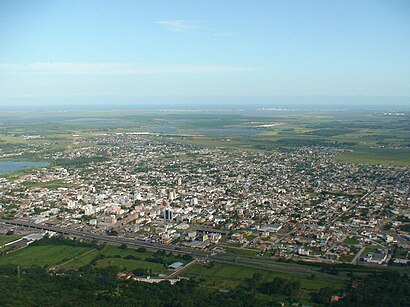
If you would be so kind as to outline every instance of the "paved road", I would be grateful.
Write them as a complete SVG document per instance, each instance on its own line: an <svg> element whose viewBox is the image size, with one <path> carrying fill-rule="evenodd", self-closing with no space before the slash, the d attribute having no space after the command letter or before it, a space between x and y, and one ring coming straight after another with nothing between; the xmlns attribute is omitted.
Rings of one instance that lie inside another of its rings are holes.
<svg viewBox="0 0 410 307"><path fill-rule="evenodd" d="M190 266L196 263L197 261L197 259L195 259L193 260L189 263L184 266L181 267L172 273L168 276L165 278L169 279L177 277L181 272L185 270Z"/></svg>
<svg viewBox="0 0 410 307"><path fill-rule="evenodd" d="M186 254L199 257L203 257L211 253L206 251L200 251L194 250L179 246L173 245L164 245L157 243L148 242L134 239L129 239L121 237L112 236L97 234L70 229L53 226L42 224L38 224L27 221L19 220L8 220L0 219L0 222L7 224L12 225L36 229L43 230L51 231L80 238L90 239L98 241L112 244L117 245L125 244L130 247L139 248L137 247L142 247L155 250L162 250L170 252Z"/></svg>
<svg viewBox="0 0 410 307"><path fill-rule="evenodd" d="M137 248L142 247L153 250L161 250L169 252L191 255L196 258L204 259L205 258L214 261L231 264L284 273L292 273L299 272L300 275L305 275L314 273L318 275L318 271L311 270L302 266L294 265L292 267L280 264L276 262L268 265L261 263L249 263L251 259L255 260L254 256L247 260L248 257L227 253L222 256L218 255L212 255L213 251L199 251L175 245L164 245L157 243L146 242L139 240L105 235L101 235L92 233L42 224L38 224L22 220L10 220L0 219L0 223L42 230L46 230L73 236L79 238L90 239L114 245L126 244L129 248ZM267 260L269 258L263 258Z"/></svg>
<svg viewBox="0 0 410 307"><path fill-rule="evenodd" d="M352 258L351 264L356 264L358 259L365 249L365 247L362 247L358 252L353 259Z"/></svg>

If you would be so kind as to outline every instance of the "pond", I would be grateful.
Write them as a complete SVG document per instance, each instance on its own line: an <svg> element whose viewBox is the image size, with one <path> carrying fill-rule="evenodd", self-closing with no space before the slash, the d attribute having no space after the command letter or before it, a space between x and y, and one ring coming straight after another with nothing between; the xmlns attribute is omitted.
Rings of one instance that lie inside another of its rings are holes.
<svg viewBox="0 0 410 307"><path fill-rule="evenodd" d="M0 161L0 174L8 173L13 172L19 171L27 168L36 167L45 167L49 165L49 163L45 162L40 162L20 161Z"/></svg>

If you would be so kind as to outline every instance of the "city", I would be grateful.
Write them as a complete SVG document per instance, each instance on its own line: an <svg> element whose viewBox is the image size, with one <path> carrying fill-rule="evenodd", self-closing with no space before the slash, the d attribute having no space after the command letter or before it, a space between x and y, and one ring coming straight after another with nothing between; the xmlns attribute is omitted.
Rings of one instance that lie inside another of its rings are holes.
<svg viewBox="0 0 410 307"><path fill-rule="evenodd" d="M287 152L246 152L219 148L207 149L181 143L175 138L144 134L116 133L109 135L82 138L74 135L73 140L78 146L75 150L61 151L40 158L50 161L55 160L77 161L102 155L113 158L92 162L84 167L71 166L35 169L28 174L11 181L6 178L1 178L1 214L11 219L50 225L102 235L112 232L117 236L164 245L172 245L221 253L242 250L265 256L303 259L312 261L386 264L390 262L407 263L407 258L393 257L394 246L398 244L401 254L410 250L407 232L402 230L403 222L410 220L409 199L410 171L408 167L389 167L335 163L334 158L342 149L315 147L309 147Z"/></svg>
<svg viewBox="0 0 410 307"><path fill-rule="evenodd" d="M0 306L149 307L408 307L410 303L410 8L408 0L314 1L257 0L193 1L39 0L35 1L0 1Z"/></svg>

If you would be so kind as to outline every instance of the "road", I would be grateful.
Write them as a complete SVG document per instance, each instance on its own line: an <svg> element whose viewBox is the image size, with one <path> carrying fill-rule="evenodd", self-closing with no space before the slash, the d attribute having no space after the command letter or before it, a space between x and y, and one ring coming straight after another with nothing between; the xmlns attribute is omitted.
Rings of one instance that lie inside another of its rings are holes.
<svg viewBox="0 0 410 307"><path fill-rule="evenodd" d="M358 252L353 259L352 258L351 264L356 264L358 259L365 249L365 247L362 247Z"/></svg>
<svg viewBox="0 0 410 307"><path fill-rule="evenodd" d="M159 243L152 243L134 239L130 239L114 236L102 235L54 226L33 223L28 221L20 220L10 220L0 219L0 223L1 223L34 229L45 230L72 236L78 238L89 239L114 245L126 244L130 248L139 248L141 247L152 250L161 250L169 252L189 255L195 258L202 259L206 258L213 261L265 270L273 271L283 273L298 273L301 275L305 275L314 273L318 275L318 272L296 264L291 266L282 264L273 261L269 264L259 263L255 263L255 257L239 256L234 254L226 253L223 255L215 255L213 251L195 250L175 245L163 245ZM262 258L265 260L273 260L269 258Z"/></svg>
<svg viewBox="0 0 410 307"><path fill-rule="evenodd" d="M94 249L88 251L82 254L71 259L60 264L56 265L50 269L57 269L66 265L83 257L95 251L96 251L95 247Z"/></svg>
<svg viewBox="0 0 410 307"><path fill-rule="evenodd" d="M154 250L161 250L169 252L185 254L198 257L205 257L211 253L207 251L199 251L179 246L173 245L164 245L157 243L148 242L134 239L129 239L120 237L97 234L70 229L53 226L42 224L37 224L32 222L20 220L10 220L0 219L0 223L35 229L50 231L79 238L89 239L94 240L101 242L117 245L125 244L130 247L136 248L141 247Z"/></svg>
<svg viewBox="0 0 410 307"><path fill-rule="evenodd" d="M189 263L184 266L183 266L176 270L168 276L165 278L169 279L177 277L181 272L185 270L189 267L197 262L197 259L192 260L190 263Z"/></svg>

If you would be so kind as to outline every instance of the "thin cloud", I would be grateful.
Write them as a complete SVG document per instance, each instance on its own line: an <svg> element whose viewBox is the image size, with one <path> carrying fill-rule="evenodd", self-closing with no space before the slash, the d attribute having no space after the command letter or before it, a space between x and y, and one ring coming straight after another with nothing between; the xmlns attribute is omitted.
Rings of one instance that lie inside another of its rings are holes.
<svg viewBox="0 0 410 307"><path fill-rule="evenodd" d="M155 23L162 26L168 30L174 32L190 32L198 29L201 28L201 24L197 22L184 20L159 20L161 21L156 21Z"/></svg>
<svg viewBox="0 0 410 307"><path fill-rule="evenodd" d="M132 63L34 63L22 64L0 63L0 74L43 74L66 75L136 75L159 74L199 74L245 72L255 71L253 67L230 65L151 65Z"/></svg>
<svg viewBox="0 0 410 307"><path fill-rule="evenodd" d="M237 36L237 33L233 32L218 32L213 34L215 35L213 36L218 37L227 38Z"/></svg>

